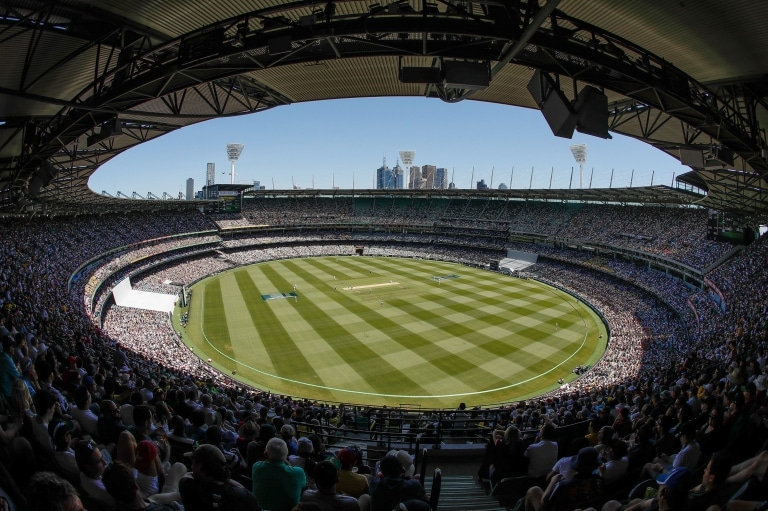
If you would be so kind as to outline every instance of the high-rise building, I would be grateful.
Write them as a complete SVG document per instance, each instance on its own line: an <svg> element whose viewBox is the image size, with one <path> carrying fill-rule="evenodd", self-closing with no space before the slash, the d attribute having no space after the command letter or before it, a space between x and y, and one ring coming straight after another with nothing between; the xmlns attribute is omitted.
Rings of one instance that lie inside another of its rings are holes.
<svg viewBox="0 0 768 511"><path fill-rule="evenodd" d="M434 188L437 189L446 189L448 184L447 173L447 168L437 168L436 170Z"/></svg>
<svg viewBox="0 0 768 511"><path fill-rule="evenodd" d="M389 168L386 163L386 157L384 157L382 166L376 170L376 189L390 189L394 188L394 175L392 169Z"/></svg>
<svg viewBox="0 0 768 511"><path fill-rule="evenodd" d="M487 183L485 183L484 179L480 179L482 180L477 181L476 189L479 190L488 190L488 188L489 188Z"/></svg>
<svg viewBox="0 0 768 511"><path fill-rule="evenodd" d="M435 188L436 166L432 165L423 165L421 169L421 176L424 181L424 187L427 189L431 189Z"/></svg>
<svg viewBox="0 0 768 511"><path fill-rule="evenodd" d="M409 175L409 189L417 189L421 188L422 181L421 170L418 166L411 166L409 170L410 170Z"/></svg>
<svg viewBox="0 0 768 511"><path fill-rule="evenodd" d="M190 178L187 179L186 184L186 200L192 200L194 197L194 179L190 177Z"/></svg>
<svg viewBox="0 0 768 511"><path fill-rule="evenodd" d="M392 170L395 176L395 189L403 189L404 186L405 170L398 162Z"/></svg>
<svg viewBox="0 0 768 511"><path fill-rule="evenodd" d="M386 166L386 158L384 158L382 167L378 168L376 172L376 189L402 189L403 185L403 173L401 168L398 163L393 169Z"/></svg>
<svg viewBox="0 0 768 511"><path fill-rule="evenodd" d="M208 163L207 165L206 180L206 186L213 186L215 183L215 163Z"/></svg>

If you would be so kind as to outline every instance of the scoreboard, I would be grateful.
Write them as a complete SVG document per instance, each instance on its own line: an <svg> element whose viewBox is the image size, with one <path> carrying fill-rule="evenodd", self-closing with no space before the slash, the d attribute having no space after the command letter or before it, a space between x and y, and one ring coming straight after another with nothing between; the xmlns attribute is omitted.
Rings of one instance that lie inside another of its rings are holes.
<svg viewBox="0 0 768 511"><path fill-rule="evenodd" d="M240 213L242 209L244 191L254 187L251 185L225 184L216 184L203 187L203 198L215 202L205 209L207 213Z"/></svg>
<svg viewBox="0 0 768 511"><path fill-rule="evenodd" d="M242 209L242 192L220 192L218 197L219 213L240 213Z"/></svg>

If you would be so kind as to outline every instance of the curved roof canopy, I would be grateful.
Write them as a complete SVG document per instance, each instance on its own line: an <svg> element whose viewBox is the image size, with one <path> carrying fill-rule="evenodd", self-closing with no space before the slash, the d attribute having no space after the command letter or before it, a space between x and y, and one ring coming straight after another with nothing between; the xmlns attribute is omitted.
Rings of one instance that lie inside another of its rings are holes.
<svg viewBox="0 0 768 511"><path fill-rule="evenodd" d="M170 0L5 0L0 7L0 199L0 211L29 211L37 208L82 209L86 204L112 206L116 200L88 190L87 179L99 166L126 149L179 128L211 118L252 113L295 102L366 96L424 96L446 101L478 100L547 110L554 105L529 87L565 98L565 112L578 113L578 128L607 137L607 130L589 128L594 116L611 131L640 139L690 165L709 194L701 204L760 218L768 214L768 156L764 128L768 121L768 2L723 0L617 2L613 0L492 0L296 1Z"/></svg>

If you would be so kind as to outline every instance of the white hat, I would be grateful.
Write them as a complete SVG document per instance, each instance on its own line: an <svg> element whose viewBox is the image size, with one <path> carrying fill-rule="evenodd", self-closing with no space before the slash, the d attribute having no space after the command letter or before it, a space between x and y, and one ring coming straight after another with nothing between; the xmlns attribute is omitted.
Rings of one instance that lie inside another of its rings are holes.
<svg viewBox="0 0 768 511"><path fill-rule="evenodd" d="M402 466L404 470L404 476L408 478L412 477L415 472L415 467L413 464L413 459L407 451L403 450L391 450L388 454L396 457Z"/></svg>

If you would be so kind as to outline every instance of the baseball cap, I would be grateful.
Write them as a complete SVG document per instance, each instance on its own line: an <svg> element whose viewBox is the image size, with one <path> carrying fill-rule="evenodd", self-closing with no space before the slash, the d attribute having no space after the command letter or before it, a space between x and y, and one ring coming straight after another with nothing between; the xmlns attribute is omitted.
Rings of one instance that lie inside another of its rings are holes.
<svg viewBox="0 0 768 511"><path fill-rule="evenodd" d="M74 431L75 427L73 422L60 419L54 419L49 423L48 428L49 436L57 443L63 440L66 434L70 432Z"/></svg>
<svg viewBox="0 0 768 511"><path fill-rule="evenodd" d="M340 462L343 469L348 470L352 468L356 464L357 458L357 453L354 449L342 448L338 454L338 458Z"/></svg>
<svg viewBox="0 0 768 511"><path fill-rule="evenodd" d="M138 443L136 452L135 467L141 472L146 472L154 461L158 454L158 448L154 442L147 440L143 440Z"/></svg>
<svg viewBox="0 0 768 511"><path fill-rule="evenodd" d="M692 474L686 467L678 467L667 473L662 473L657 477L656 482L660 485L664 485L667 490L666 498L675 506L683 504L687 498L692 485Z"/></svg>
<svg viewBox="0 0 768 511"><path fill-rule="evenodd" d="M403 450L399 450L395 452L389 452L392 454L398 459L401 464L403 468L405 477L411 478L415 471L415 467L411 455L407 451Z"/></svg>
<svg viewBox="0 0 768 511"><path fill-rule="evenodd" d="M82 471L91 464L91 460L92 454L97 447L92 440L81 440L74 447L76 462L80 471Z"/></svg>

